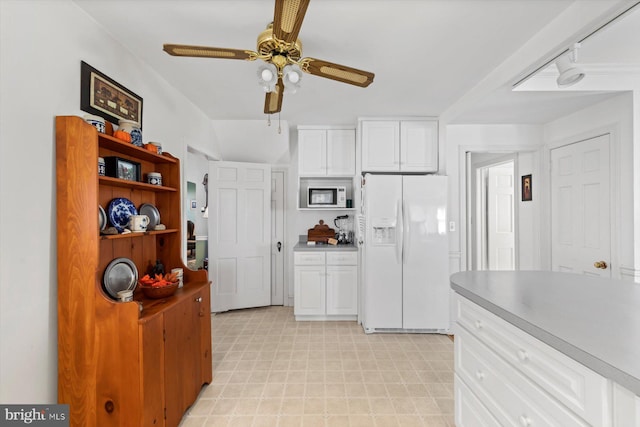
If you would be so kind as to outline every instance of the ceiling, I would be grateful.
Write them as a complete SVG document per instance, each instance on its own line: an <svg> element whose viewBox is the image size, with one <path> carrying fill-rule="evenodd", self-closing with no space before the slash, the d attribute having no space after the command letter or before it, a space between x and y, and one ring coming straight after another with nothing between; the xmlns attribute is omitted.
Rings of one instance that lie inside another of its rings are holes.
<svg viewBox="0 0 640 427"><path fill-rule="evenodd" d="M348 124L363 116L439 116L572 3L574 0L313 0L309 6L299 36L303 44L303 54L375 73L375 81L366 89L306 74L296 95L285 94L281 115L290 125L309 124ZM264 93L257 83L257 69L261 62L171 57L161 50L163 43L189 44L255 50L257 36L273 18L273 0L74 0L77 4L135 55L147 63L213 120L263 120ZM463 113L456 122L542 123L553 114L611 95L606 93L518 94L519 100L505 86Z"/></svg>

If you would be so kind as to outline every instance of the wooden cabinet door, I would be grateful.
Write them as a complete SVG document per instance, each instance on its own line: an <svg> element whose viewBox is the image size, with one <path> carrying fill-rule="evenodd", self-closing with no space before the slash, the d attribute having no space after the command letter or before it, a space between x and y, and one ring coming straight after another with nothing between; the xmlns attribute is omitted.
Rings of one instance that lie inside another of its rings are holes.
<svg viewBox="0 0 640 427"><path fill-rule="evenodd" d="M198 304L198 313L200 325L200 353L199 353L201 369L201 374L200 385L207 383L211 383L212 379L212 355L211 332L211 321L210 298L210 288L208 287L195 295L195 300Z"/></svg>
<svg viewBox="0 0 640 427"><path fill-rule="evenodd" d="M325 284L325 265L320 266L295 266L294 271L295 296L294 303L294 314L299 315L324 315L326 307Z"/></svg>
<svg viewBox="0 0 640 427"><path fill-rule="evenodd" d="M327 266L326 271L326 315L357 315L357 266Z"/></svg>
<svg viewBox="0 0 640 427"><path fill-rule="evenodd" d="M362 121L362 170L373 172L396 172L400 170L400 157L400 123L397 121Z"/></svg>
<svg viewBox="0 0 640 427"><path fill-rule="evenodd" d="M194 297L192 296L183 300L166 311L164 315L165 343L164 342L165 364L164 368L165 382L166 426L171 427L178 426L185 411L195 401L201 386L201 367L200 348L201 344L200 323L200 302L194 301Z"/></svg>
<svg viewBox="0 0 640 427"><path fill-rule="evenodd" d="M148 321L140 325L141 343L141 353L140 357L142 370L142 414L143 418L142 423L143 426L164 426L164 412L165 402L164 395L165 391L164 382L164 346L163 333L164 325L162 316L159 315L152 318Z"/></svg>
<svg viewBox="0 0 640 427"><path fill-rule="evenodd" d="M436 121L403 121L400 125L400 170L403 172L436 172L438 169L438 126Z"/></svg>
<svg viewBox="0 0 640 427"><path fill-rule="evenodd" d="M327 172L327 135L325 130L300 130L298 134L298 174L301 176L324 176Z"/></svg>
<svg viewBox="0 0 640 427"><path fill-rule="evenodd" d="M327 130L327 140L326 144L327 148L327 176L351 176L355 175L355 154L356 150L355 135L355 130L351 129L341 130Z"/></svg>

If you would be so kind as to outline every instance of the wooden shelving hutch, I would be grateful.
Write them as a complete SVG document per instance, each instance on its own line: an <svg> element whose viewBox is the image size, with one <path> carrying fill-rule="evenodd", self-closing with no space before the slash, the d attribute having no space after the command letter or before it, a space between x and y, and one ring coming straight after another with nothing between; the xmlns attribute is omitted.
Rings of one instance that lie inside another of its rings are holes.
<svg viewBox="0 0 640 427"><path fill-rule="evenodd" d="M70 426L86 427L157 426L173 427L178 425L185 411L195 401L202 385L212 381L210 288L206 270L192 271L184 265L181 256L182 233L179 160L169 154L158 155L98 132L80 118L59 116L56 120L58 321L58 402L70 404ZM149 301L137 290L132 302L123 303L113 300L102 288L103 272L109 263L118 256L132 259L141 275L159 258L167 269L183 267L185 285L170 298ZM144 203L152 203L157 207L167 230L123 235L100 236L98 226L98 204L106 209L110 200L117 197L129 198L137 207ZM98 176L97 158L114 155L140 163L143 177L149 172L161 172L164 186Z"/></svg>

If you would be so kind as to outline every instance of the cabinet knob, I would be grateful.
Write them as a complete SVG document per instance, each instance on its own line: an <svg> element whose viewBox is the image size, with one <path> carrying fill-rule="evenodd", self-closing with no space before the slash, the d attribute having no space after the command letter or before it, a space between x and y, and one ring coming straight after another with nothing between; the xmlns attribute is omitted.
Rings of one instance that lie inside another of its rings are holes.
<svg viewBox="0 0 640 427"><path fill-rule="evenodd" d="M481 321L480 320L476 320L475 323L475 327L478 329L482 329L483 325Z"/></svg>
<svg viewBox="0 0 640 427"><path fill-rule="evenodd" d="M606 262L604 261L598 261L594 262L594 267L598 269L607 269L608 266Z"/></svg>
<svg viewBox="0 0 640 427"><path fill-rule="evenodd" d="M528 360L529 358L529 356L526 350L522 349L519 349L517 353L518 354L518 358L523 362Z"/></svg>
<svg viewBox="0 0 640 427"><path fill-rule="evenodd" d="M195 297L195 302L199 302L198 303L202 302L202 297L197 297L196 299Z"/></svg>
<svg viewBox="0 0 640 427"><path fill-rule="evenodd" d="M528 417L525 415L521 415L519 418L519 422L521 426L526 427L531 426L532 422L532 420Z"/></svg>
<svg viewBox="0 0 640 427"><path fill-rule="evenodd" d="M114 411L115 407L115 405L113 401L111 400L107 400L109 401L106 401L104 406L107 413L111 413Z"/></svg>
<svg viewBox="0 0 640 427"><path fill-rule="evenodd" d="M480 381L485 380L483 379L487 376L486 375L483 371L479 370L477 371L476 372L476 378Z"/></svg>

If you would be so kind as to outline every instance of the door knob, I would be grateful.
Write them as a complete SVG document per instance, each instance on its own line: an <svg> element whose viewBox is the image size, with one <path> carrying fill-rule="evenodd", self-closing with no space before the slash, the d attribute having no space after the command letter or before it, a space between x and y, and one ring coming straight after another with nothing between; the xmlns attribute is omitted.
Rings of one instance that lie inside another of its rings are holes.
<svg viewBox="0 0 640 427"><path fill-rule="evenodd" d="M282 247L282 243L281 242L277 242L277 246L278 252L280 252Z"/></svg>
<svg viewBox="0 0 640 427"><path fill-rule="evenodd" d="M600 269L607 269L607 263L604 261L596 261L598 262L594 262L594 267Z"/></svg>

